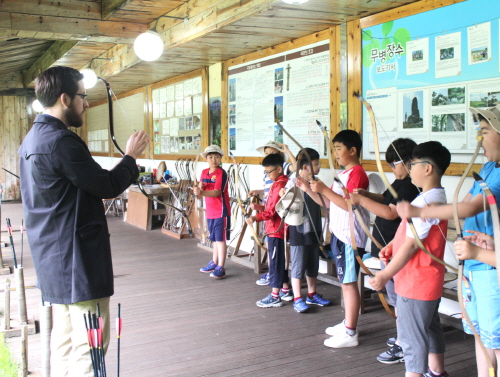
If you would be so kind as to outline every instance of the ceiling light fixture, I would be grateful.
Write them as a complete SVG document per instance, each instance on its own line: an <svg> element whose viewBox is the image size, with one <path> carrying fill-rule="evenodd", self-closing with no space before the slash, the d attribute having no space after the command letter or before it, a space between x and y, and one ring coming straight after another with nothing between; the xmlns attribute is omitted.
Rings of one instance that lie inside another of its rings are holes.
<svg viewBox="0 0 500 377"><path fill-rule="evenodd" d="M35 112L40 113L42 113L44 109L43 105L42 105L38 99L35 99L32 104L32 108Z"/></svg>
<svg viewBox="0 0 500 377"><path fill-rule="evenodd" d="M97 76L94 70L88 68L80 71L81 74L83 74L83 81L85 89L89 89L94 87L96 84L97 80Z"/></svg>
<svg viewBox="0 0 500 377"><path fill-rule="evenodd" d="M185 25L189 22L187 16L183 18L179 17L169 16L164 15L157 18L154 27L146 32L139 35L134 42L134 51L139 58L145 61L155 61L162 55L164 47L164 43L156 29L157 28L158 20L161 18L169 18L183 20Z"/></svg>

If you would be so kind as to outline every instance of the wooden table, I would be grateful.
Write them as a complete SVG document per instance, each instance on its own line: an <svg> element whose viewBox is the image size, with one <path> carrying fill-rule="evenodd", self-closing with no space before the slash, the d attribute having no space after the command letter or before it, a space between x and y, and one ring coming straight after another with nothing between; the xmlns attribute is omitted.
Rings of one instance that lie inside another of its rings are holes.
<svg viewBox="0 0 500 377"><path fill-rule="evenodd" d="M138 186L130 186L128 190L128 199L127 218L126 222L130 224L145 230L152 230L152 222L153 216L165 215L165 208L154 209L153 205L154 205L153 201L146 197L140 190ZM156 185L153 186L144 186L145 191L152 196L164 197L170 195L170 189Z"/></svg>

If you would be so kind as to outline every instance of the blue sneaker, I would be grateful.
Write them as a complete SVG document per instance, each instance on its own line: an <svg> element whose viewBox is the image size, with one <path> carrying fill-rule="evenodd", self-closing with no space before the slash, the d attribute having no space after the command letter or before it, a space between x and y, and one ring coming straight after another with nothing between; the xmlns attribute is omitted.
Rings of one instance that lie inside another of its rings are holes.
<svg viewBox="0 0 500 377"><path fill-rule="evenodd" d="M303 298L297 299L299 300L294 301L293 306L296 311L300 313L303 313L309 310L309 307L305 302Z"/></svg>
<svg viewBox="0 0 500 377"><path fill-rule="evenodd" d="M226 277L225 270L223 267L218 266L211 272L210 277L212 277L218 279L222 279Z"/></svg>
<svg viewBox="0 0 500 377"><path fill-rule="evenodd" d="M265 285L269 285L269 274L267 273L263 275L262 275L260 279L256 281L256 284L259 285L263 286Z"/></svg>
<svg viewBox="0 0 500 377"><path fill-rule="evenodd" d="M209 273L213 271L214 271L217 266L218 265L213 262L215 261L211 261L204 267L200 268L200 272Z"/></svg>
<svg viewBox="0 0 500 377"><path fill-rule="evenodd" d="M284 305L283 304L280 297L276 298L273 297L272 294L270 294L263 299L256 302L256 306L263 308L280 307Z"/></svg>
<svg viewBox="0 0 500 377"><path fill-rule="evenodd" d="M281 288L279 294L281 300L287 301L291 301L295 298L294 297L292 289L289 289L289 291L285 293Z"/></svg>
<svg viewBox="0 0 500 377"><path fill-rule="evenodd" d="M323 306L327 306L331 304L331 301L323 298L322 295L316 293L311 299L309 296L308 296L306 300L306 303L310 305L316 305Z"/></svg>

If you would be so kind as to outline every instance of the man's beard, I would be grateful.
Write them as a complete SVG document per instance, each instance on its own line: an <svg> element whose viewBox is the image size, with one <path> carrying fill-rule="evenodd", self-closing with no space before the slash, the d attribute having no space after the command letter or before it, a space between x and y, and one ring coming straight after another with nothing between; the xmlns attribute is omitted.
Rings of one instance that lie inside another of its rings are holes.
<svg viewBox="0 0 500 377"><path fill-rule="evenodd" d="M72 103L68 108L64 110L65 117L67 126L70 127L78 128L82 127L83 123L83 114L84 113L80 114L74 109L74 107Z"/></svg>

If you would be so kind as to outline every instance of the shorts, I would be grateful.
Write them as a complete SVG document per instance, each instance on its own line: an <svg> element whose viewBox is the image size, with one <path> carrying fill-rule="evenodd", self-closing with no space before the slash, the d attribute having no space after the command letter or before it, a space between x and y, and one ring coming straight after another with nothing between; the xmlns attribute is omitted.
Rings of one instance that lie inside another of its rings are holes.
<svg viewBox="0 0 500 377"><path fill-rule="evenodd" d="M427 370L428 364L428 353L433 353L440 354L445 352L445 342L444 333L441 326L438 310L441 299L426 301L407 298L398 295L397 300L397 327L398 341L404 352L405 366L407 372L418 373L424 374Z"/></svg>
<svg viewBox="0 0 500 377"><path fill-rule="evenodd" d="M292 272L291 277L297 279L304 279L305 274L306 276L311 278L315 278L318 276L319 264L319 252L320 252L318 243L313 245L297 246L290 246L290 252L292 267Z"/></svg>
<svg viewBox="0 0 500 377"><path fill-rule="evenodd" d="M346 284L358 281L358 277L360 266L355 257L354 251L351 245L346 244L340 240L332 233L331 236L331 249L334 257L333 259L336 266L338 278L341 284ZM358 254L361 258L364 253L364 248L358 248Z"/></svg>
<svg viewBox="0 0 500 377"><path fill-rule="evenodd" d="M213 242L224 242L230 239L230 217L224 217L220 218L212 219L207 219L210 240Z"/></svg>
<svg viewBox="0 0 500 377"><path fill-rule="evenodd" d="M269 252L268 259L268 266L269 286L272 288L282 288L284 283L289 283L288 272L285 267L285 244L283 238L272 237L268 237L268 248Z"/></svg>
<svg viewBox="0 0 500 377"><path fill-rule="evenodd" d="M494 349L500 349L500 295L497 274L497 270L492 268L488 270L472 271L467 271L468 288L466 284L462 284L462 291L464 303L467 312L476 331L480 334L481 340L487 348ZM463 325L465 333L473 334L467 322L463 318Z"/></svg>

